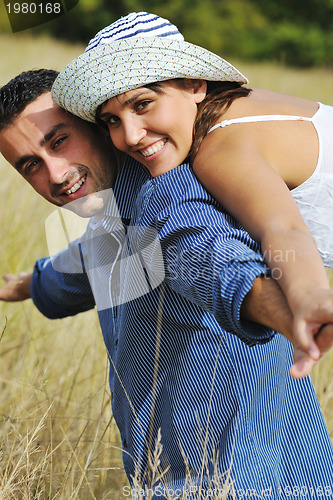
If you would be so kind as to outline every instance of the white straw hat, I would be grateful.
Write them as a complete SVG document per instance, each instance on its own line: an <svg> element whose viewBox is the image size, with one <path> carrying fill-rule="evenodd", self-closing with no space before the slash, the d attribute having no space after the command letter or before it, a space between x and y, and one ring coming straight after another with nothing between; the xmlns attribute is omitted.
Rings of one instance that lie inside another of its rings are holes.
<svg viewBox="0 0 333 500"><path fill-rule="evenodd" d="M84 53L65 67L56 79L52 88L52 97L61 106L72 113L86 120L94 122L97 108L110 98L146 84L177 78L196 78L217 81L232 81L242 83L248 83L247 79L232 65L217 55L203 48L184 41L183 37L176 27L167 20L145 12L129 14L99 32L89 43Z"/></svg>

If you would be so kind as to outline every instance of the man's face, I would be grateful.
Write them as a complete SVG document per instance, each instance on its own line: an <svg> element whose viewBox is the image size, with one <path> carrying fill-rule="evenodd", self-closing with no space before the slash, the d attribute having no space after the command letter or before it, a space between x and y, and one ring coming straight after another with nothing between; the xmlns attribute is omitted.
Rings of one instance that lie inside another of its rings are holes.
<svg viewBox="0 0 333 500"><path fill-rule="evenodd" d="M0 131L0 150L4 156L41 196L57 206L62 206L72 201L71 206L80 205L79 212L81 216L89 217L101 211L105 202L102 193L93 194L113 187L116 174L116 169L110 149L104 137L96 131L87 123L67 112L53 102L49 91L28 105L20 115L7 127Z"/></svg>

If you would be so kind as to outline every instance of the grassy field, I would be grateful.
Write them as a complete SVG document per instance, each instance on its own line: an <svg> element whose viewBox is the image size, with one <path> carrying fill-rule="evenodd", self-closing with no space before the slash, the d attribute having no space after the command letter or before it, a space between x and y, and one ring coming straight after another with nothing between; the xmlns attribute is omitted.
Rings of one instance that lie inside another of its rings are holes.
<svg viewBox="0 0 333 500"><path fill-rule="evenodd" d="M0 419L0 499L95 499L102 500L123 498L121 487L127 483L122 468L118 435L110 410L110 398L107 379L107 358L95 311L62 320L47 320L35 309L30 301L16 304L1 304L0 333L4 329L0 345ZM1 272L29 271L37 258L47 254L43 223L53 208L34 193L32 189L0 158L1 181L0 190L1 246ZM84 48L79 46L67 46L48 39L37 40L16 35L0 37L0 86L22 70L43 67L60 69ZM270 65L249 65L238 63L239 68L249 77L251 85L304 96L333 105L333 72L322 70L292 70ZM324 412L330 432L333 437L333 385L331 372L333 352L314 369L313 376L318 396Z"/></svg>

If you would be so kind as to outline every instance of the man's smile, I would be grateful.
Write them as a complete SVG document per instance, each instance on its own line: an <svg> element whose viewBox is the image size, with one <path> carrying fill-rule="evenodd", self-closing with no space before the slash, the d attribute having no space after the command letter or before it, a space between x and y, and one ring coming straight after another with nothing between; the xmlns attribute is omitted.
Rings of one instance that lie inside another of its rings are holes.
<svg viewBox="0 0 333 500"><path fill-rule="evenodd" d="M83 185L86 180L87 176L87 174L85 174L82 178L77 181L71 188L65 191L66 194L69 195L74 193Z"/></svg>

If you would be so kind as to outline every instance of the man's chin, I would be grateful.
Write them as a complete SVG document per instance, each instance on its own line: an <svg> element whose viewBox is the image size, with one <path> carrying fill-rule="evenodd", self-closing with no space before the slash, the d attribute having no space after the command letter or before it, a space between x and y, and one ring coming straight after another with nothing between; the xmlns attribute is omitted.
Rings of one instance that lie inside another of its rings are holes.
<svg viewBox="0 0 333 500"><path fill-rule="evenodd" d="M62 207L73 212L79 216L85 218L89 218L104 212L110 198L111 193L113 194L112 189L109 189L97 192L81 197L66 204Z"/></svg>
<svg viewBox="0 0 333 500"><path fill-rule="evenodd" d="M99 215L98 220L103 219L106 221L121 221L120 215L112 189L99 191L75 200L59 207L48 216L45 222L45 228L48 247L50 256L55 255L64 249L72 242L83 236L89 223L88 218Z"/></svg>

